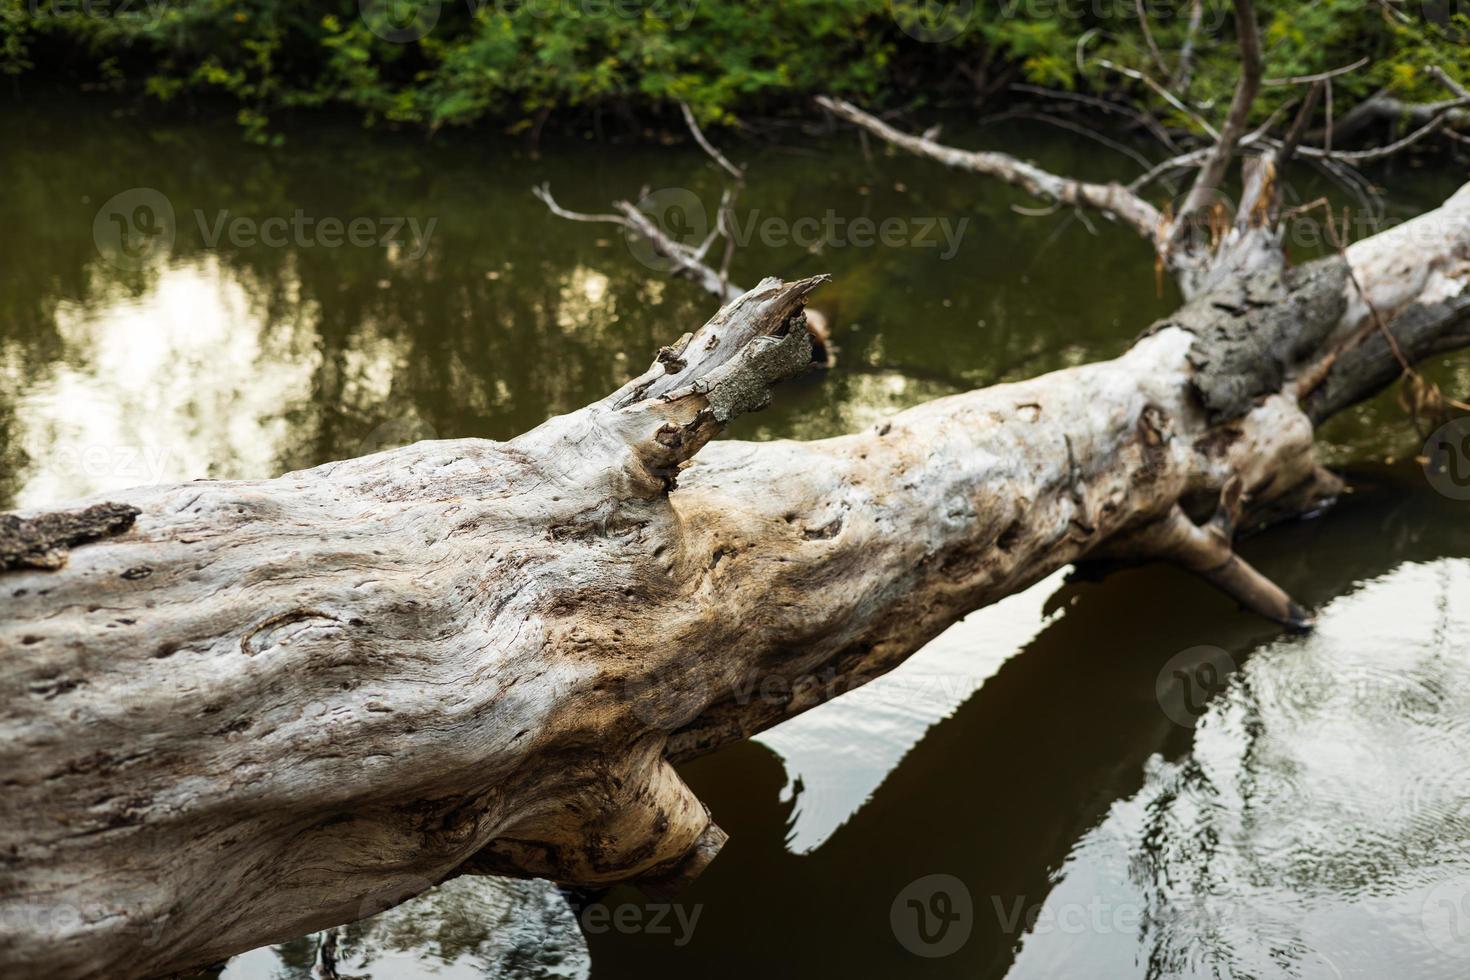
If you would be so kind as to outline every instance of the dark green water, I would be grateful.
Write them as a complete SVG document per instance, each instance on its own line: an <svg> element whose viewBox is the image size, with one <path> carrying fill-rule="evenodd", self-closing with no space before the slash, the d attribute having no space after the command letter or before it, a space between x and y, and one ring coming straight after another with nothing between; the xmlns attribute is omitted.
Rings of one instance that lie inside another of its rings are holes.
<svg viewBox="0 0 1470 980"><path fill-rule="evenodd" d="M702 879L670 908L625 889L583 912L593 976L1455 977L1470 954L1470 505L1437 494L1411 460L1422 443L1388 397L1332 423L1322 434L1360 490L1323 519L1280 529L1246 546L1248 556L1323 617L1310 637L1286 637L1168 569L1141 569L1092 585L1052 578L966 620L889 677L686 771L732 841ZM284 153L250 149L230 123L163 123L76 101L5 106L0 171L0 506L50 505L107 488L201 477L259 477L430 436L505 438L613 390L658 349L712 313L712 302L689 283L670 281L639 262L615 229L550 218L528 188L548 180L564 206L604 211L643 188L688 188L712 204L720 175L689 147L544 145L539 160L501 140L364 133L347 125L294 133ZM1149 252L1130 232L1064 215L1020 217L1021 197L973 178L883 154L869 162L851 137L785 136L782 145L734 143L752 186L740 200L740 220L840 221L845 242L812 249L757 236L735 259L732 278L749 286L763 275L833 274L816 304L833 319L840 366L787 388L767 412L740 421L737 438L816 437L955 391L1117 354L1152 319L1175 305L1157 292ZM441 890L342 937L351 973L376 977L480 976L497 969L576 977L586 971L568 914L542 893L469 883ZM993 128L951 137L1095 177L1132 176L1128 161L1055 132ZM237 957L226 977L307 977L315 938ZM1390 209L1400 216L1428 208L1465 177L1463 173L1405 171L1391 176ZM173 212L171 247L163 234L134 257L119 252L110 213L164 232L170 226L134 210L162 199ZM322 219L370 219L373 239L394 233L399 243L332 246ZM854 219L898 219L889 244L851 241ZM1452 393L1470 393L1470 358L1437 369ZM966 222L952 255L937 222Z"/></svg>

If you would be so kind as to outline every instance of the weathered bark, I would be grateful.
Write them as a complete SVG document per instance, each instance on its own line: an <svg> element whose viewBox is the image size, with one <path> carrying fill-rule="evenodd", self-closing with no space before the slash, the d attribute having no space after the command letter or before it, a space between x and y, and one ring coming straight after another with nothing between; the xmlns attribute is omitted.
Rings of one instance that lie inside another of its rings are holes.
<svg viewBox="0 0 1470 980"><path fill-rule="evenodd" d="M809 364L801 304L819 281L762 282L608 398L507 442L434 441L258 482L202 482L108 495L138 513L131 529L73 549L63 568L0 574L0 654L6 660L0 716L0 962L19 975L136 977L174 970L362 916L461 872L538 876L580 886L629 881L674 888L713 858L725 836L669 763L751 735L888 670L965 613L1025 587L1070 561L1120 555L1174 559L1287 623L1302 613L1234 556L1227 543L1243 490L1247 519L1317 503L1337 486L1312 458L1312 423L1297 403L1295 379L1359 337L1370 304L1393 325L1461 294L1470 246L1470 186L1434 213L1301 271L1265 266L1157 324L1122 358L930 402L863 432L816 442L708 442L733 416L762 406L773 385ZM1361 398L1380 376L1355 369L1332 382Z"/></svg>

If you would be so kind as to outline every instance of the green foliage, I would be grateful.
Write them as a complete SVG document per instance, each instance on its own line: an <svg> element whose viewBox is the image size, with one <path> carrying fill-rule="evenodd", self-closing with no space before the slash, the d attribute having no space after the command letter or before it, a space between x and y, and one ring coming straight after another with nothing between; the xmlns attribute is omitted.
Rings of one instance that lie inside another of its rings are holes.
<svg viewBox="0 0 1470 980"><path fill-rule="evenodd" d="M1156 63L1141 28L1135 0L960 0L783 0L779 3L695 0L331 0L307 5L281 0L5 0L0 10L0 71L14 76L48 68L37 52L84 57L96 77L168 102L186 92L217 92L238 100L240 121L248 139L272 141L271 115L285 108L337 105L356 109L368 122L391 121L437 128L494 119L520 130L548 111L572 108L661 106L684 99L705 122L729 122L737 113L772 110L825 90L876 102L908 92L908 101L974 94L983 79L1015 77L1054 88L1126 89L1183 128L1197 125L1143 86L1099 65L1100 58L1159 77L1176 72L1179 51L1192 35L1196 52L1190 101L1220 110L1228 101L1238 67L1230 0L1200 0L1200 29L1190 31L1191 0L1142 0L1164 65ZM1444 98L1421 68L1435 62L1462 80L1470 77L1470 19L1454 10L1464 0L1406 0L1392 5L1350 0L1257 0L1270 76L1323 72L1369 54L1372 64L1333 83L1337 111L1387 85L1409 100ZM1300 90L1273 86L1256 107L1262 118Z"/></svg>

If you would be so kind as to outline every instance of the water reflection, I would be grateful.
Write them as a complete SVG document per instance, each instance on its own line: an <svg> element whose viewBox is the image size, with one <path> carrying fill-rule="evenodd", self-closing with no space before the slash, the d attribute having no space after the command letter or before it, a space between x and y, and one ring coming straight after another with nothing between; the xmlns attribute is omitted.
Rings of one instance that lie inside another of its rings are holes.
<svg viewBox="0 0 1470 980"><path fill-rule="evenodd" d="M513 977L522 980L585 980L591 967L574 915L560 893L547 882L463 877L445 883L408 902L376 916L335 930L335 935L316 934L233 958L218 976L219 980L315 980L322 975L324 943L339 976L356 980L413 980L417 978L468 980L486 977Z"/></svg>
<svg viewBox="0 0 1470 980"><path fill-rule="evenodd" d="M1271 976L1358 977L1455 976L1470 948L1470 858L1470 666L1463 639L1470 634L1470 564L1460 559L1406 564L1329 605L1315 634L1277 642L1252 656L1200 718L1189 755L1177 760L1149 759L1141 791L1115 804L1101 824L1078 842L1039 914L1043 926L1024 937L1013 977L1044 977L1079 974L1158 977Z"/></svg>
<svg viewBox="0 0 1470 980"><path fill-rule="evenodd" d="M293 437L285 412L307 401L321 361L310 322L285 329L258 321L241 283L222 272L216 259L205 259L159 270L144 298L123 300L91 309L72 301L58 302L53 318L64 356L23 387L15 403L15 441L29 462L16 503L35 507L102 490L204 477L227 478L258 475L276 465ZM356 374L368 378L383 370L386 352L373 350Z"/></svg>
<svg viewBox="0 0 1470 980"><path fill-rule="evenodd" d="M547 179L569 206L597 210L644 187L684 187L717 201L719 177L693 149L547 146L535 162L469 135L439 137L428 150L416 141L327 123L293 135L289 154L243 146L229 121L161 125L100 104L62 101L4 106L6 129L28 137L0 145L0 167L16 177L1 208L17 247L0 271L0 506L45 504L131 482L218 476L260 477L353 454L386 423L445 435L506 438L615 389L663 344L708 318L712 302L694 286L643 267L614 232L551 218L528 188ZM1122 230L1104 227L1098 239L1064 219L1016 220L1013 191L945 175L916 159L865 159L853 139L839 137L788 153L751 147L753 184L742 198L742 223L754 227L767 219L969 220L956 254L911 244L858 246L844 240L816 249L758 235L735 257L734 281L752 283L765 275L835 274L819 301L832 318L843 357L839 370L781 393L771 411L740 422L734 435L812 437L847 430L938 394L1115 353L1168 298L1155 296L1147 249ZM120 262L114 246L158 225L125 207L94 242L99 213L120 195L172 211L171 234ZM1115 176L1123 171L1054 137L999 130L992 135L1026 154ZM324 243L323 222L404 222L398 245Z"/></svg>

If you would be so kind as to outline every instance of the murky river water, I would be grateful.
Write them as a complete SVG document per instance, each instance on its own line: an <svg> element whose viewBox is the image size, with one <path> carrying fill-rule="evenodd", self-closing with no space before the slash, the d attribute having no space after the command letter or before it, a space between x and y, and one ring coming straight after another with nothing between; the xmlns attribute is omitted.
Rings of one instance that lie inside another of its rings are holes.
<svg viewBox="0 0 1470 980"><path fill-rule="evenodd" d="M1411 461L1422 443L1389 398L1332 423L1321 437L1358 488L1333 513L1247 542L1246 555L1322 616L1314 634L1287 638L1180 573L1151 567L1084 584L1057 575L959 624L894 673L757 739L686 766L686 775L732 839L705 877L669 904L620 888L573 911L544 886L461 880L340 935L343 972L380 978L488 976L1459 977L1470 957L1470 505L1439 493ZM293 133L284 153L247 148L229 124L166 123L71 100L0 109L5 261L0 264L0 506L39 506L118 486L206 477L257 477L432 436L505 438L611 391L657 349L710 315L710 300L646 267L613 229L554 220L528 191L546 180L565 206L592 211L647 188L685 188L714 204L719 174L687 147L547 145L538 160L493 137L368 134L342 124ZM734 281L833 273L817 303L833 319L840 366L782 390L771 410L738 422L737 438L824 437L940 394L1113 355L1175 299L1158 293L1147 248L1105 222L1015 215L1013 193L912 159L865 155L844 135L731 148L752 170L736 216L751 240L735 257ZM1133 165L1068 136L993 128L953 138L1009 149L1072 172L1123 177ZM235 958L226 978L309 977L319 936ZM1392 214L1422 211L1464 177L1447 171L1392 174ZM1460 396L1470 390L1470 359L1436 372Z"/></svg>

